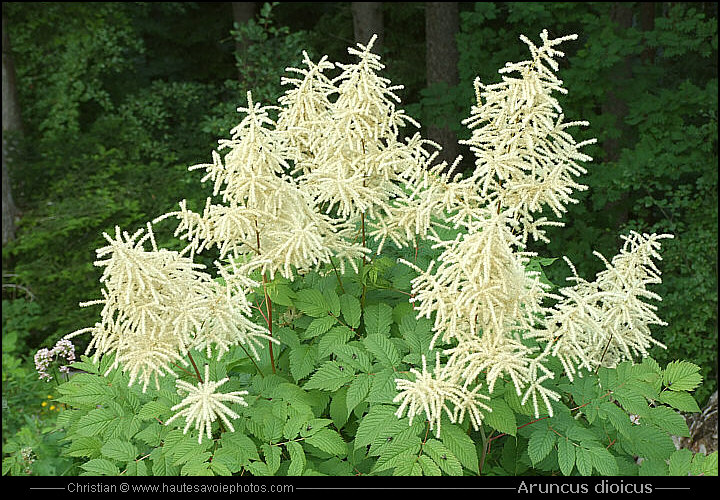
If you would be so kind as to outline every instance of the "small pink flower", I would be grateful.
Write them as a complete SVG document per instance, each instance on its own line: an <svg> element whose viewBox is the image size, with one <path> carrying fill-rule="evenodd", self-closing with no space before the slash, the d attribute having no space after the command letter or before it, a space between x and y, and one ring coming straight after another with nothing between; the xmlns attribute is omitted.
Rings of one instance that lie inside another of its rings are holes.
<svg viewBox="0 0 720 500"><path fill-rule="evenodd" d="M61 339L56 344L51 351L46 348L38 350L34 357L35 367L40 379L50 381L53 377L48 373L48 369L51 363L56 359L61 357L65 359L66 363L70 364L75 361L75 349L73 344L67 339ZM65 373L69 373L69 366L61 365L58 371Z"/></svg>

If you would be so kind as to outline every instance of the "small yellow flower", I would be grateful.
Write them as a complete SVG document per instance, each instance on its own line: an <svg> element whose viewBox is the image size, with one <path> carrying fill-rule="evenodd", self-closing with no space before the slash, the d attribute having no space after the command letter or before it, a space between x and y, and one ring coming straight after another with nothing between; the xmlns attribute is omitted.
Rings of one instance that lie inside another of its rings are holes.
<svg viewBox="0 0 720 500"><path fill-rule="evenodd" d="M53 396L51 395L47 395L48 400L49 399L53 399Z"/></svg>
<svg viewBox="0 0 720 500"><path fill-rule="evenodd" d="M53 409L54 411L56 407L53 405L51 405L49 409L52 411Z"/></svg>
<svg viewBox="0 0 720 500"><path fill-rule="evenodd" d="M45 401L44 400L41 404L41 406L45 407L45 405L46 407L48 403Z"/></svg>

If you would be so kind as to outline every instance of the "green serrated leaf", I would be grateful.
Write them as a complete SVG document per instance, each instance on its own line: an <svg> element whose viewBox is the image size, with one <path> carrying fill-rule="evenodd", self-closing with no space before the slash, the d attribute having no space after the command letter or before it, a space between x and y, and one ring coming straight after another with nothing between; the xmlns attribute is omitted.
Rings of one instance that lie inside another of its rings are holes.
<svg viewBox="0 0 720 500"><path fill-rule="evenodd" d="M591 447L589 450L593 466L601 475L608 476L614 476L618 474L618 467L614 456L604 447Z"/></svg>
<svg viewBox="0 0 720 500"><path fill-rule="evenodd" d="M232 471L221 461L213 460L209 462L211 471L219 476L232 476Z"/></svg>
<svg viewBox="0 0 720 500"><path fill-rule="evenodd" d="M287 443L286 444L286 448L291 461L289 466L287 476L301 476L307 463L304 451L300 443L292 441Z"/></svg>
<svg viewBox="0 0 720 500"><path fill-rule="evenodd" d="M95 437L77 436L73 440L65 455L75 457L81 457L98 458L100 455L100 451L103 444L99 438Z"/></svg>
<svg viewBox="0 0 720 500"><path fill-rule="evenodd" d="M667 460L675 448L674 443L667 433L654 427L645 425L633 425L630 430L630 444L635 455L649 459L654 459Z"/></svg>
<svg viewBox="0 0 720 500"><path fill-rule="evenodd" d="M369 393L371 382L371 376L368 374L362 373L357 375L348 388L346 396L346 405L349 413L361 402L365 400Z"/></svg>
<svg viewBox="0 0 720 500"><path fill-rule="evenodd" d="M659 401L671 406L676 409L685 412L700 412L700 408L692 395L686 392L678 391L679 392L665 390L659 393Z"/></svg>
<svg viewBox="0 0 720 500"><path fill-rule="evenodd" d="M384 405L376 405L371 407L370 411L360 419L360 424L356 433L355 444L355 449L372 444L380 434L384 432L394 424L398 422L398 418L395 414L396 408L392 406ZM407 426L406 422L403 427Z"/></svg>
<svg viewBox="0 0 720 500"><path fill-rule="evenodd" d="M172 465L170 458L164 455L164 447L158 447L151 452L150 459L152 462L152 474L155 476L173 476L179 474L179 467Z"/></svg>
<svg viewBox="0 0 720 500"><path fill-rule="evenodd" d="M503 469L513 476L521 475L528 468L523 460L521 451L522 445L517 443L524 441L518 438L510 437L503 439L504 443L502 449L501 462Z"/></svg>
<svg viewBox="0 0 720 500"><path fill-rule="evenodd" d="M621 434L626 437L628 437L632 424L628 414L619 407L613 403L605 401L599 404L599 416L601 419L609 421L612 426Z"/></svg>
<svg viewBox="0 0 720 500"><path fill-rule="evenodd" d="M268 471L271 475L275 474L279 468L281 463L281 450L279 446L272 446L268 444L263 444L261 448L265 461Z"/></svg>
<svg viewBox="0 0 720 500"><path fill-rule="evenodd" d="M448 423L443 423L441 429L440 438L442 442L458 459L462 465L473 472L477 472L479 467L477 451L473 440L461 428L456 425Z"/></svg>
<svg viewBox="0 0 720 500"><path fill-rule="evenodd" d="M424 453L431 457L446 474L453 476L462 476L462 468L460 462L450 450L439 441L435 439L430 439L425 442L423 449Z"/></svg>
<svg viewBox="0 0 720 500"><path fill-rule="evenodd" d="M80 466L87 473L83 475L117 476L120 472L117 466L109 460L101 458L92 459Z"/></svg>
<svg viewBox="0 0 720 500"><path fill-rule="evenodd" d="M221 462L231 473L240 471L243 467L250 463L250 459L258 460L259 458L255 445L249 437L236 433L224 433L221 441L224 445L214 453L213 462ZM237 438L230 439L226 437L229 434L238 434Z"/></svg>
<svg viewBox="0 0 720 500"><path fill-rule="evenodd" d="M111 400L115 397L115 393L112 387L107 386L107 382L104 378L94 375L78 374L69 382L60 386L59 389L62 395L57 401L81 408L95 408L100 402Z"/></svg>
<svg viewBox="0 0 720 500"><path fill-rule="evenodd" d="M515 436L517 431L517 426L515 414L507 403L501 399L493 399L489 406L492 408L492 412L485 412L483 422L488 424L491 427L502 433Z"/></svg>
<svg viewBox="0 0 720 500"><path fill-rule="evenodd" d="M247 470L255 476L270 476L274 473L270 471L266 463L259 461L250 463L247 467Z"/></svg>
<svg viewBox="0 0 720 500"><path fill-rule="evenodd" d="M152 447L158 446L162 440L164 434L167 430L166 426L162 426L156 421L148 424L132 438L138 440Z"/></svg>
<svg viewBox="0 0 720 500"><path fill-rule="evenodd" d="M649 357L644 357L641 364L647 366L650 370L657 374L663 375L662 374L662 370L659 364L653 359Z"/></svg>
<svg viewBox="0 0 720 500"><path fill-rule="evenodd" d="M290 347L291 348L297 347L300 343L300 341L296 332L296 331L288 327L282 327L274 329L273 336L277 338L281 343ZM233 361L227 363L227 365L229 372L233 365Z"/></svg>
<svg viewBox="0 0 720 500"><path fill-rule="evenodd" d="M148 476L148 472L146 462L143 460L133 460L128 462L125 468L125 475L130 476Z"/></svg>
<svg viewBox="0 0 720 500"><path fill-rule="evenodd" d="M326 427L332 423L332 419L322 418L311 418L302 424L300 436L307 437L312 435L316 433L320 430Z"/></svg>
<svg viewBox="0 0 720 500"><path fill-rule="evenodd" d="M409 466L412 471L411 465L417 456L417 454L421 444L418 437L417 442L414 442L412 448L402 449L396 454L390 454L387 457L377 461L370 473L378 473L393 468L400 469L397 475L402 475ZM406 474L409 475L409 470Z"/></svg>
<svg viewBox="0 0 720 500"><path fill-rule="evenodd" d="M311 289L304 289L297 292L297 295L294 301L294 305L301 311L309 316L316 318L325 317L330 309L323 295L319 290L310 288Z"/></svg>
<svg viewBox="0 0 720 500"><path fill-rule="evenodd" d="M362 340L365 346L375 357L382 365L389 367L395 367L400 363L401 357L399 352L391 340L387 337L381 334L374 333L368 335Z"/></svg>
<svg viewBox="0 0 720 500"><path fill-rule="evenodd" d="M314 345L305 344L301 344L291 349L288 357L290 365L290 371L294 379L298 381L310 374L313 371L318 360L317 349Z"/></svg>
<svg viewBox="0 0 720 500"><path fill-rule="evenodd" d="M214 475L210 467L208 460L210 457L209 451L194 456L181 466L181 475L186 476L210 476Z"/></svg>
<svg viewBox="0 0 720 500"><path fill-rule="evenodd" d="M309 339L325 333L331 329L337 322L336 318L332 316L329 315L313 319L302 336L305 339Z"/></svg>
<svg viewBox="0 0 720 500"><path fill-rule="evenodd" d="M339 326L330 329L326 334L321 337L318 343L318 354L320 359L321 359L331 354L333 350L336 346L343 345L352 337L353 333L350 329L344 326Z"/></svg>
<svg viewBox="0 0 720 500"><path fill-rule="evenodd" d="M592 472L593 462L591 453L587 449L582 447L577 447L576 452L575 463L579 473L583 476L590 476Z"/></svg>
<svg viewBox="0 0 720 500"><path fill-rule="evenodd" d="M397 376L393 370L388 368L373 375L372 378L371 387L367 399L370 403L391 403L397 394L396 385L395 380Z"/></svg>
<svg viewBox="0 0 720 500"><path fill-rule="evenodd" d="M521 398L517 394L515 390L512 390L506 390L504 393L504 398L510 408L516 413L527 416L534 415L534 412L532 406L528 400L525 405L521 404Z"/></svg>
<svg viewBox="0 0 720 500"><path fill-rule="evenodd" d="M101 451L102 455L105 457L123 462L134 460L138 454L137 448L130 443L122 441L120 439L114 438L109 440L102 446Z"/></svg>
<svg viewBox="0 0 720 500"><path fill-rule="evenodd" d="M367 373L372 370L372 365L371 356L360 342L355 341L349 344L338 345L334 346L332 351L337 357L338 361L353 367L355 369Z"/></svg>
<svg viewBox="0 0 720 500"><path fill-rule="evenodd" d="M528 454L533 464L537 464L549 454L556 440L556 435L545 428L545 429L540 428L534 431L531 435L528 444Z"/></svg>
<svg viewBox="0 0 720 500"><path fill-rule="evenodd" d="M92 436L101 434L111 427L114 428L117 424L118 415L114 412L105 408L97 408L92 410L86 415L80 418L78 425L78 434L85 436Z"/></svg>
<svg viewBox="0 0 720 500"><path fill-rule="evenodd" d="M367 335L377 334L387 336L389 335L392 322L392 308L386 304L382 303L367 306L364 313L364 322Z"/></svg>
<svg viewBox="0 0 720 500"><path fill-rule="evenodd" d="M327 361L313 374L303 387L306 390L317 389L327 391L337 391L340 387L354 379L354 371L351 367L341 364L336 361Z"/></svg>
<svg viewBox="0 0 720 500"><path fill-rule="evenodd" d="M334 289L331 288L324 290L323 295L328 306L329 311L334 317L339 317L341 313L341 303L339 298L337 294ZM331 281L333 288L335 285L334 278L330 278L330 283Z"/></svg>
<svg viewBox="0 0 720 500"><path fill-rule="evenodd" d="M391 468L402 467L406 467L416 460L422 444L421 438L411 433L404 433L397 436L384 446L381 453L371 472L380 472Z"/></svg>
<svg viewBox="0 0 720 500"><path fill-rule="evenodd" d="M311 419L313 414L312 413L308 414L301 414L295 415L289 418L285 423L283 427L283 436L287 439L294 439L299 433L303 426L307 421Z"/></svg>
<svg viewBox="0 0 720 500"><path fill-rule="evenodd" d="M693 457L693 453L687 449L681 449L676 451L670 456L669 467L669 475L674 476L687 476L690 472L691 465Z"/></svg>
<svg viewBox="0 0 720 500"><path fill-rule="evenodd" d="M642 415L648 410L648 405L646 400L642 393L629 385L625 385L616 389L613 393L614 396L617 400L628 413Z"/></svg>
<svg viewBox="0 0 720 500"><path fill-rule="evenodd" d="M71 367L75 370L82 372L87 372L93 374L98 374L98 366L91 361L92 360L85 355L81 356L81 361L77 361L72 363Z"/></svg>
<svg viewBox="0 0 720 500"><path fill-rule="evenodd" d="M347 444L337 432L330 429L324 428L306 439L305 441L309 444L316 447L329 454L342 457L347 455Z"/></svg>
<svg viewBox="0 0 720 500"><path fill-rule="evenodd" d="M428 476L441 476L442 474L440 467L428 456L423 454L418 458L418 462L421 466L423 475Z"/></svg>
<svg viewBox="0 0 720 500"><path fill-rule="evenodd" d="M346 396L348 388L344 387L336 392L332 397L329 410L331 418L337 429L341 429L348 420L350 412L348 411L346 401Z"/></svg>
<svg viewBox="0 0 720 500"><path fill-rule="evenodd" d="M399 328L399 332L407 343L411 351L418 354L427 354L433 336L432 331L432 323L429 319L425 318L416 319L414 314L407 314L400 319Z"/></svg>
<svg viewBox="0 0 720 500"><path fill-rule="evenodd" d="M352 328L357 328L359 325L362 311L360 301L352 295L346 294L340 295L340 304L343 317L346 323Z"/></svg>
<svg viewBox="0 0 720 500"><path fill-rule="evenodd" d="M288 285L282 284L277 284L274 286L268 286L267 288L268 294L272 302L280 305L287 306L293 306L293 298L297 296Z"/></svg>
<svg viewBox="0 0 720 500"><path fill-rule="evenodd" d="M656 458L649 458L651 459L646 459L640 464L639 475L644 476L668 476L668 466L665 460L663 460Z"/></svg>
<svg viewBox="0 0 720 500"><path fill-rule="evenodd" d="M588 429L584 427L579 423L576 424L578 425L574 425L568 429L567 433L567 437L575 441L590 441L596 439L596 436Z"/></svg>
<svg viewBox="0 0 720 500"><path fill-rule="evenodd" d="M683 416L670 408L665 406L658 406L660 407L650 408L646 418L649 422L672 435L686 437L690 437L690 433L686 422Z"/></svg>
<svg viewBox="0 0 720 500"><path fill-rule="evenodd" d="M558 461L560 469L564 476L568 476L571 474L575 464L575 450L576 446L568 439L562 437L558 439Z"/></svg>
<svg viewBox="0 0 720 500"><path fill-rule="evenodd" d="M718 451L714 451L706 456L700 465L697 470L697 475L712 476L718 476ZM696 454L695 457L697 458L699 454Z"/></svg>
<svg viewBox="0 0 720 500"><path fill-rule="evenodd" d="M170 407L156 400L147 402L141 407L137 415L140 420L151 420L159 418L162 415L170 411Z"/></svg>
<svg viewBox="0 0 720 500"><path fill-rule="evenodd" d="M663 382L668 389L675 391L690 391L695 389L702 381L702 377L699 373L700 367L687 361L674 361L668 364L663 375Z"/></svg>
<svg viewBox="0 0 720 500"><path fill-rule="evenodd" d="M172 448L173 465L177 465L181 466L189 462L198 460L198 457L204 457L203 462L210 457L210 453L205 452L205 450L211 441L206 440L203 444L198 443L196 437L189 435Z"/></svg>

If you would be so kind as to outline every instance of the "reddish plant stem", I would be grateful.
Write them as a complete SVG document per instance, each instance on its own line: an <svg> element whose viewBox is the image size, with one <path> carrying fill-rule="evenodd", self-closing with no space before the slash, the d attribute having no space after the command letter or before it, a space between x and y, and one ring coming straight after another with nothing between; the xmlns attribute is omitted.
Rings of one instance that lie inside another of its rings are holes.
<svg viewBox="0 0 720 500"><path fill-rule="evenodd" d="M270 337L272 337L272 304L267 291L267 278L265 273L263 273L263 287L267 316L263 315L266 321L268 328ZM270 360L273 374L277 373L276 372L274 360L273 345L273 341L268 340ZM255 220L257 250L259 255L261 250L259 229L256 221Z"/></svg>
<svg viewBox="0 0 720 500"><path fill-rule="evenodd" d="M203 380L198 369L196 364L190 352L188 350L188 357L195 371L196 376L200 383L203 383Z"/></svg>
<svg viewBox="0 0 720 500"><path fill-rule="evenodd" d="M250 306L252 307L258 310L258 311L261 315L266 323L268 323L268 320L264 313L259 305L254 305ZM262 301L260 305L264 304L262 303Z"/></svg>
<svg viewBox="0 0 720 500"><path fill-rule="evenodd" d="M364 311L365 305L366 289L367 287L365 283L365 268L366 260L364 252L362 257L361 278L362 282L361 305L361 310L362 308ZM363 247L366 247L365 222L365 214L364 211L361 215L361 223L362 239L362 243Z"/></svg>
<svg viewBox="0 0 720 500"><path fill-rule="evenodd" d="M267 278L265 274L263 274L263 289L265 297L267 317L266 319L268 324L269 336L272 337L272 303L267 291ZM276 370L274 360L273 345L272 341L268 340L269 348L270 361L273 374L275 374Z"/></svg>
<svg viewBox="0 0 720 500"><path fill-rule="evenodd" d="M605 347L599 363L598 364L594 373L595 373L596 376L597 374L606 354L612 339L612 332Z"/></svg>
<svg viewBox="0 0 720 500"><path fill-rule="evenodd" d="M169 362L174 366L178 368L184 372L189 375L193 375L193 374L181 366L171 361Z"/></svg>
<svg viewBox="0 0 720 500"><path fill-rule="evenodd" d="M330 261L337 279L340 288L342 293L344 294L345 290L339 273L331 257Z"/></svg>

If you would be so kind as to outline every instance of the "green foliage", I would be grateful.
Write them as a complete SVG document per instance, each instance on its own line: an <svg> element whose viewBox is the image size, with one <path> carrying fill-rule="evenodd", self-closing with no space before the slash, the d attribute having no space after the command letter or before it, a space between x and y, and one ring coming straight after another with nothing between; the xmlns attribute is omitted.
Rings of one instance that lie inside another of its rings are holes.
<svg viewBox="0 0 720 500"><path fill-rule="evenodd" d="M198 133L196 117L204 115L222 98L221 91L203 81L164 81L148 73L147 64L159 59L157 39L176 36L158 32L156 25L148 24L153 16L162 14L167 21L185 16L198 7L184 4L141 5L102 3L89 8L87 4L58 3L27 6L11 3L4 5L17 71L18 90L25 130L16 169L10 172L15 200L22 209L16 240L3 247L3 274L15 274L14 281L29 289L44 320L33 324L28 346L51 345L60 337L91 322L95 311L75 307L90 296L98 274L92 265L94 250L103 243L102 231L110 231L116 225L136 225L155 215L160 207L169 210L182 198L202 203L186 175L186 165L196 159L197 151L211 148L214 135ZM169 243L169 234L158 236ZM207 66L210 62L206 54L202 59ZM208 77L194 70L196 77ZM191 36L182 43L193 43ZM153 50L148 55L146 44Z"/></svg>
<svg viewBox="0 0 720 500"><path fill-rule="evenodd" d="M231 34L240 46L240 50L235 53L236 65L239 72L240 89L253 89L253 94L261 103L276 99L284 90L280 85L279 75L283 74L286 66L299 64L302 50L306 47L306 34L301 31L291 32L287 26L278 26L274 20L273 8L277 6L277 2L263 4L256 19L252 19L246 24L241 26L235 25Z"/></svg>
<svg viewBox="0 0 720 500"><path fill-rule="evenodd" d="M212 440L198 444L196 430L183 435L182 424L162 425L179 399L168 376L161 379L161 389L143 394L135 387L127 388L127 376L115 368L106 377L102 375L113 360L104 358L99 367L86 358L73 366L81 372L60 387L61 401L67 405L56 425L67 433L64 455L79 459L77 474L179 475L312 475L436 475L521 474L530 468L539 474L588 475L717 474L716 453L707 457L684 450L676 451L670 436L689 436L687 425L678 411L699 411L691 392L700 384L699 367L686 361L672 362L663 369L649 357L637 365L626 361L614 369L601 368L597 374L587 373L571 382L564 376L548 387L565 395L554 407L554 416L535 419L527 405L521 405L513 386L500 380L493 394L492 409L478 433L444 418L439 438L428 432L428 422L396 417L394 379L403 377L430 345L430 324L403 307L405 297L398 293L394 300L366 304L357 321L343 324L343 304L355 311L352 294L341 294L340 284L333 274L323 278L314 271L289 283L279 277L270 287L286 287L287 305L274 304L274 315L288 319L275 333L284 342L276 352L277 374L243 362L248 356L238 347L219 362L193 350L197 365L208 363L214 376L230 375L233 390L249 390L249 408L238 407L235 433L214 424ZM330 318L335 327L316 329L316 321ZM340 281L344 285L358 277L348 272ZM480 458L490 445L481 470ZM181 378L192 381L191 374L180 374ZM632 457L643 457L641 466Z"/></svg>
<svg viewBox="0 0 720 500"><path fill-rule="evenodd" d="M3 334L2 357L2 395L3 475L58 475L67 471L70 466L70 461L60 456L60 446L59 441L63 436L63 432L54 430L54 424L61 406L55 400L56 382L49 383L41 381L32 365L33 361L26 358L27 348L31 330L40 318L38 303L16 298L15 300L2 300L2 328Z"/></svg>

